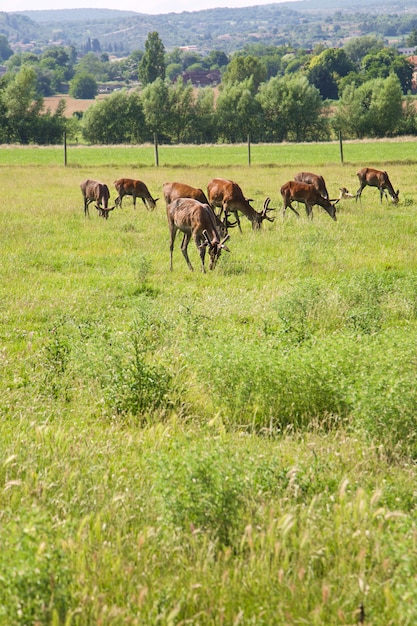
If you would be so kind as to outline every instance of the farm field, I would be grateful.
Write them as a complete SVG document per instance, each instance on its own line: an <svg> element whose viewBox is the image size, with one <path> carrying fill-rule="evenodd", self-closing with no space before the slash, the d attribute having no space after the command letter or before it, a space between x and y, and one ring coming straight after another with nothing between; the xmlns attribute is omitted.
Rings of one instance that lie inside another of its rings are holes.
<svg viewBox="0 0 417 626"><path fill-rule="evenodd" d="M263 625L329 624L408 625L416 622L417 422L417 144L411 140L400 142L346 143L342 167L337 144L252 146L252 167L246 166L247 146L160 147L160 167L153 166L153 147L69 147L67 168L63 166L63 148L0 147L1 212L0 328L0 625ZM171 180L203 188L217 175L237 181L259 211L268 195L277 219L256 233L242 216L242 234L235 228L214 272L200 273L196 247L191 241L188 254L197 271L189 272L176 239L173 271L169 272L169 236L161 185ZM280 186L302 169L324 175L331 198L336 198L342 185L354 193L358 186L356 170L367 165L387 170L401 200L397 206L379 199L378 190L365 187L361 202L342 200L337 205L337 222L316 206L312 222L289 211L282 220ZM89 177L108 183L114 203L113 181L121 176L143 179L158 202L155 211L147 211L139 199L135 211L129 197L103 221L92 204L85 219L79 183Z"/></svg>

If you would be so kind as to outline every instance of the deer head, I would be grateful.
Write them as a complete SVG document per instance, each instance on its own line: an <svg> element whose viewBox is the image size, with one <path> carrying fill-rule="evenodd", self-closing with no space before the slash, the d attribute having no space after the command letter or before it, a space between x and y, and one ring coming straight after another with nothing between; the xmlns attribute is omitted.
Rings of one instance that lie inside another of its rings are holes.
<svg viewBox="0 0 417 626"><path fill-rule="evenodd" d="M105 218L103 219L108 219L109 215L109 212L112 211L115 207L115 206L107 208L101 207L100 206L96 204L95 206L99 213L99 216Z"/></svg>
<svg viewBox="0 0 417 626"><path fill-rule="evenodd" d="M208 247L208 251L210 258L209 270L213 270L214 269L219 258L223 250L230 252L230 249L224 243L231 237L228 233L219 243L210 241L207 230L203 230L203 235L205 240L204 245Z"/></svg>

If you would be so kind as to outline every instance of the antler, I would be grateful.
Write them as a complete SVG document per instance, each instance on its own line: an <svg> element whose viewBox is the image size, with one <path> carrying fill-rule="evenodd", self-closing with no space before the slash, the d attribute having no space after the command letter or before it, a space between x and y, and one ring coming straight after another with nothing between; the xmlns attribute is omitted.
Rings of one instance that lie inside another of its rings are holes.
<svg viewBox="0 0 417 626"><path fill-rule="evenodd" d="M230 235L228 234L220 241L219 246L219 248L221 248L229 252L230 252L230 249L224 243L230 239Z"/></svg>
<svg viewBox="0 0 417 626"><path fill-rule="evenodd" d="M209 238L207 230L204 230L202 234L206 241L205 240L205 245L208 245L210 247L212 246L211 242Z"/></svg>
<svg viewBox="0 0 417 626"><path fill-rule="evenodd" d="M270 199L271 201L270 197L265 198L264 206L262 212L262 218L272 222L275 220L275 217L270 217L266 214L270 211L277 210L273 207L269 207Z"/></svg>
<svg viewBox="0 0 417 626"><path fill-rule="evenodd" d="M227 228L232 228L236 226L238 224L237 220L233 222L230 222L226 216L223 222L223 224L227 230Z"/></svg>

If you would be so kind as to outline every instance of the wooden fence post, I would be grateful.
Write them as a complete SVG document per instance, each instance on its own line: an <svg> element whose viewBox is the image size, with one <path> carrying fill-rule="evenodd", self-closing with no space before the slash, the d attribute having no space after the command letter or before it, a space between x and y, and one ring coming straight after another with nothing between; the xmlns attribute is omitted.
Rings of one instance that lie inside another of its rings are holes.
<svg viewBox="0 0 417 626"><path fill-rule="evenodd" d="M66 168L67 164L67 140L66 133L65 131L63 136L64 144L64 165Z"/></svg>
<svg viewBox="0 0 417 626"><path fill-rule="evenodd" d="M343 132L339 131L339 137L340 155L342 165L344 164L343 151L342 133Z"/></svg>
<svg viewBox="0 0 417 626"><path fill-rule="evenodd" d="M248 165L251 166L251 145L250 134L249 132L247 136L248 154Z"/></svg>
<svg viewBox="0 0 417 626"><path fill-rule="evenodd" d="M154 136L154 144L155 162L155 166L158 167L159 165L158 145L158 143L157 134L155 131Z"/></svg>

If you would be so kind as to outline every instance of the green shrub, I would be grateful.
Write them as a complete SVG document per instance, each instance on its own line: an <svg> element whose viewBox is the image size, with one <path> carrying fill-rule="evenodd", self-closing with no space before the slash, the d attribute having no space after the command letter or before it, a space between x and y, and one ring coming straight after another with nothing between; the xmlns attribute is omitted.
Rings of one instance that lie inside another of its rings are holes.
<svg viewBox="0 0 417 626"><path fill-rule="evenodd" d="M0 623L12 626L33 624L50 625L56 617L56 623L64 623L67 611L71 605L70 585L71 577L70 563L64 551L55 540L55 533L49 520L42 517L35 519L33 510L29 520L8 521L7 534L0 533L2 548L0 555Z"/></svg>

